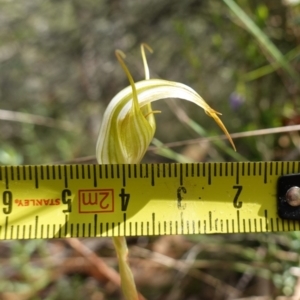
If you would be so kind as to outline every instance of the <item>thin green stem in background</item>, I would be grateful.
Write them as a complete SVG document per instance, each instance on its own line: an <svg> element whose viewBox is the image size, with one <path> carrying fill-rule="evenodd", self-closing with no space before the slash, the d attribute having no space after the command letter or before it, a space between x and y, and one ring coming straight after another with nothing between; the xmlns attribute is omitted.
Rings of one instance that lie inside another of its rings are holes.
<svg viewBox="0 0 300 300"><path fill-rule="evenodd" d="M244 75L243 75L242 79L245 81L252 81L262 77L271 73L275 71L281 67L282 66L278 63L280 62L274 62L273 64L269 64L249 72ZM290 61L300 56L300 46L297 47L293 49L285 55L286 60L289 61Z"/></svg>
<svg viewBox="0 0 300 300"><path fill-rule="evenodd" d="M220 140L214 140L213 143L226 153L228 155L238 161L247 161L247 158L246 158L237 152L232 149L232 148L227 146L224 141ZM200 135L204 135L203 134L203 127L201 126L196 122L189 118L188 119L186 122L187 125L197 133ZM204 136L207 136L206 131L204 131L205 132Z"/></svg>
<svg viewBox="0 0 300 300"><path fill-rule="evenodd" d="M186 125L200 136L203 137L209 137L210 135L205 128L190 118L183 108L176 102L168 102L168 105L180 122ZM228 146L225 142L221 140L215 139L216 140L212 140L213 144L218 147L230 157L231 157L235 160L240 161L247 161L248 159L232 149L232 148ZM219 157L213 159L216 161L224 161L220 155ZM171 150L167 147L169 146L164 145L165 149ZM182 161L177 161L180 162L184 162Z"/></svg>
<svg viewBox="0 0 300 300"><path fill-rule="evenodd" d="M161 156L175 161L179 163L191 163L196 162L191 159L174 151L174 150L167 148L169 147L164 146L164 143L160 141L156 138L153 138L152 143L157 149L155 150L156 154Z"/></svg>
<svg viewBox="0 0 300 300"><path fill-rule="evenodd" d="M290 76L300 85L300 78L296 71L292 68L287 60L275 45L269 38L240 7L236 3L234 0L223 0L224 2L237 17L244 25L247 30L257 39L264 48L272 57L275 61L278 64L287 71Z"/></svg>

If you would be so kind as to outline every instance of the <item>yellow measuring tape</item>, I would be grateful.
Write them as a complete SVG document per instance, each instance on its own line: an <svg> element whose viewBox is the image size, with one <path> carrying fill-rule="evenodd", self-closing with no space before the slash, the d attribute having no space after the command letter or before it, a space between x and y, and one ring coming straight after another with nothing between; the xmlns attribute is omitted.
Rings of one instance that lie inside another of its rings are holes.
<svg viewBox="0 0 300 300"><path fill-rule="evenodd" d="M115 236L120 235L132 236L155 235L266 232L300 230L299 221L293 207L289 207L293 220L284 220L278 216L278 180L282 175L300 173L300 162L242 162L238 163L153 164L127 165L74 165L4 166L0 167L0 239L12 239ZM298 179L291 184L283 183L284 188L290 188ZM280 203L284 206L286 202L283 195Z"/></svg>

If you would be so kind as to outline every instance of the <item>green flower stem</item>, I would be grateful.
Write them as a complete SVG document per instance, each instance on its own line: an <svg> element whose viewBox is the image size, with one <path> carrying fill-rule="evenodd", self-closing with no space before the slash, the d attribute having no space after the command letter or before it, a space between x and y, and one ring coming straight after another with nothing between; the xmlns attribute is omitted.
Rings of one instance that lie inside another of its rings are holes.
<svg viewBox="0 0 300 300"><path fill-rule="evenodd" d="M126 239L125 237L113 237L113 243L117 254L119 265L119 270L121 278L121 287L124 295L127 300L137 300L139 299L135 284L133 275L129 266L127 262L128 250L127 246Z"/></svg>

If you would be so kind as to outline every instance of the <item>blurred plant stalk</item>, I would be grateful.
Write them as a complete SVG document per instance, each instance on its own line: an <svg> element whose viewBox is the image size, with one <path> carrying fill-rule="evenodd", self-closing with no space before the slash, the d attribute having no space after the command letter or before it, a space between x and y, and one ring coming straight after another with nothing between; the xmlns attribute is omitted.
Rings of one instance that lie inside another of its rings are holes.
<svg viewBox="0 0 300 300"><path fill-rule="evenodd" d="M247 31L252 34L255 38L270 55L274 61L275 66L272 68L278 68L279 66L287 72L295 82L299 85L300 83L300 76L290 64L288 59L285 57L271 40L256 24L245 12L234 0L222 0L236 16L244 26ZM269 72L268 68L267 70L264 69L259 71L268 73Z"/></svg>
<svg viewBox="0 0 300 300"><path fill-rule="evenodd" d="M124 62L125 54L119 50L116 50L115 54L125 73L129 81L130 85L117 94L112 100L105 111L97 142L96 151L97 160L99 164L133 164L140 163L149 145L153 138L156 128L154 114L161 111L152 111L151 102L167 98L180 98L194 103L203 108L206 114L213 118L221 128L230 141L235 150L234 144L226 128L218 116L218 112L214 110L203 100L199 94L189 87L180 83L157 79L150 79L149 70L144 49L151 51L153 50L147 45L142 43L141 48L142 57L145 71L145 80L135 83L127 67ZM113 237L114 246L118 257L121 280L121 285L125 298L129 300L139 299L135 284L133 275L127 262L128 250L125 237Z"/></svg>

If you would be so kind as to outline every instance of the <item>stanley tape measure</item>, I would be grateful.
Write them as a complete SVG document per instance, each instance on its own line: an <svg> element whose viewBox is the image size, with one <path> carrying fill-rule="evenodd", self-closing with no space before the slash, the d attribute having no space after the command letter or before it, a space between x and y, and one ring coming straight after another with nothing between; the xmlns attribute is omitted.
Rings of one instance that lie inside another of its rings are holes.
<svg viewBox="0 0 300 300"><path fill-rule="evenodd" d="M0 166L0 239L23 239L77 237L164 235L179 234L245 233L250 232L268 232L300 230L300 173L300 162L241 162L235 163L150 164L126 165L53 165Z"/></svg>

